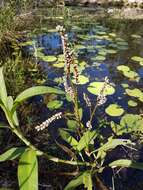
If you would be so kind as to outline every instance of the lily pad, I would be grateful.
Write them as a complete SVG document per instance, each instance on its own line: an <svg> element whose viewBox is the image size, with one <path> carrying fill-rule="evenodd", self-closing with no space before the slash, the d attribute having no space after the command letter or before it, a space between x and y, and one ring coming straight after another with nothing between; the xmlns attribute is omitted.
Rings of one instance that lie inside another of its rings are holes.
<svg viewBox="0 0 143 190"><path fill-rule="evenodd" d="M107 53L110 54L116 54L117 52L117 50L111 49L107 49Z"/></svg>
<svg viewBox="0 0 143 190"><path fill-rule="evenodd" d="M79 84L83 85L84 84L88 83L89 82L89 78L83 75L79 75L78 80L79 78ZM72 83L76 83L75 79L71 80L74 82Z"/></svg>
<svg viewBox="0 0 143 190"><path fill-rule="evenodd" d="M126 93L130 96L138 98L138 101L139 99L142 103L143 101L143 93L140 89L134 88L136 89L126 89Z"/></svg>
<svg viewBox="0 0 143 190"><path fill-rule="evenodd" d="M42 57L43 61L48 62L53 62L57 61L57 57L52 55L50 56L51 55L47 56L44 56Z"/></svg>
<svg viewBox="0 0 143 190"><path fill-rule="evenodd" d="M64 68L65 63L63 62L57 62L59 63L54 63L53 66L59 68Z"/></svg>
<svg viewBox="0 0 143 190"><path fill-rule="evenodd" d="M92 58L92 61L104 61L106 58L107 57L100 55L95 56L97 57Z"/></svg>
<svg viewBox="0 0 143 190"><path fill-rule="evenodd" d="M130 59L137 62L143 62L143 58L139 56L134 56Z"/></svg>
<svg viewBox="0 0 143 190"><path fill-rule="evenodd" d="M54 100L50 102L47 104L47 107L51 110L57 109L61 107L63 104L63 102L58 100Z"/></svg>
<svg viewBox="0 0 143 190"><path fill-rule="evenodd" d="M138 105L137 102L133 101L134 100L129 100L128 103L128 105L132 107L136 107Z"/></svg>
<svg viewBox="0 0 143 190"><path fill-rule="evenodd" d="M121 71L126 72L130 71L130 68L127 66L123 65L119 65L118 67L117 65L117 70Z"/></svg>
<svg viewBox="0 0 143 190"><path fill-rule="evenodd" d="M110 116L115 117L120 116L124 113L124 109L120 106L116 104L112 104L108 106L105 110L106 113Z"/></svg>
<svg viewBox="0 0 143 190"><path fill-rule="evenodd" d="M128 88L130 86L126 83L124 83L120 85L124 88Z"/></svg>
<svg viewBox="0 0 143 190"><path fill-rule="evenodd" d="M87 89L89 92L95 95L99 95L104 85L104 82L94 82L90 83ZM113 87L109 85L108 84L103 93L106 97L106 95L111 95L115 93L115 91L114 87Z"/></svg>

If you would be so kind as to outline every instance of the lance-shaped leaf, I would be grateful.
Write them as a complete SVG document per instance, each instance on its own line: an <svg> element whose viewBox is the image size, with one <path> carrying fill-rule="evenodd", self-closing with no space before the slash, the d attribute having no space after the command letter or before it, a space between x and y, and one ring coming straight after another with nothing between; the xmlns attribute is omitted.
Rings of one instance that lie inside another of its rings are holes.
<svg viewBox="0 0 143 190"><path fill-rule="evenodd" d="M143 163L134 162L134 161L126 159L122 159L114 161L108 165L113 168L118 167L125 167L138 169L143 170Z"/></svg>
<svg viewBox="0 0 143 190"><path fill-rule="evenodd" d="M78 141L69 133L63 129L59 129L60 134L63 139L64 140L68 143L69 143L75 150L78 144Z"/></svg>
<svg viewBox="0 0 143 190"><path fill-rule="evenodd" d="M13 106L13 100L12 96L8 96L7 99L7 103L9 111L11 111ZM12 116L12 118L14 122L15 125L18 126L19 126L19 123L16 111L15 111Z"/></svg>
<svg viewBox="0 0 143 190"><path fill-rule="evenodd" d="M7 93L4 79L3 72L3 67L0 67L0 98L6 108L7 102Z"/></svg>
<svg viewBox="0 0 143 190"><path fill-rule="evenodd" d="M30 149L26 151L25 151L21 157L19 161L18 170L18 175L19 189L22 190L38 190L38 164L36 155L36 151L35 151L31 149Z"/></svg>
<svg viewBox="0 0 143 190"><path fill-rule="evenodd" d="M96 136L96 131L89 131L89 130L85 132L81 138L77 146L77 150L80 151L85 148L89 146L90 143L91 145L91 142L95 139L97 135Z"/></svg>
<svg viewBox="0 0 143 190"><path fill-rule="evenodd" d="M7 160L13 160L19 157L25 152L26 148L27 147L14 147L8 150L4 153L0 155L0 162L6 161Z"/></svg>
<svg viewBox="0 0 143 190"><path fill-rule="evenodd" d="M75 190L75 188L83 184L86 189L88 190L92 190L92 185L93 187L92 182L92 177L90 171L86 171L80 175L69 182L68 185L63 189L66 190Z"/></svg>
<svg viewBox="0 0 143 190"><path fill-rule="evenodd" d="M45 94L51 93L58 94L63 94L65 93L61 90L56 88L44 86L39 86L35 87L31 87L25 90L17 96L14 102L14 105L12 111L16 111L15 110L18 104L29 98L33 96Z"/></svg>

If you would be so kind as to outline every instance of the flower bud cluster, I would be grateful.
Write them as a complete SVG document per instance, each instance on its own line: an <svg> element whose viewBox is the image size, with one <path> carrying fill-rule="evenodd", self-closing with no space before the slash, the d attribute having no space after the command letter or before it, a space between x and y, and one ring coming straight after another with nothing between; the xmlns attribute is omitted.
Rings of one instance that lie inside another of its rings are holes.
<svg viewBox="0 0 143 190"><path fill-rule="evenodd" d="M44 130L46 128L54 121L62 118L62 112L58 112L60 113L57 113L51 117L49 118L45 121L39 125L38 125L34 128L38 131Z"/></svg>
<svg viewBox="0 0 143 190"><path fill-rule="evenodd" d="M65 80L64 83L65 92L66 92L68 96L69 94L69 96L74 102L75 95L74 91L72 87L68 85L67 80Z"/></svg>
<svg viewBox="0 0 143 190"><path fill-rule="evenodd" d="M90 107L91 107L91 102L87 94L83 93L83 97L85 101L87 106Z"/></svg>
<svg viewBox="0 0 143 190"><path fill-rule="evenodd" d="M90 121L89 120L86 124L86 126L90 131L92 128L92 126Z"/></svg>
<svg viewBox="0 0 143 190"><path fill-rule="evenodd" d="M63 50L65 61L66 71L66 75L67 79L70 78L70 73L71 65L74 64L74 77L76 81L77 84L78 82L78 77L79 75L78 70L77 63L75 63L74 59L74 55L72 50L70 49L68 41L68 37L66 33L65 35L65 30L63 26L57 26L56 28L59 32L61 36L62 42Z"/></svg>

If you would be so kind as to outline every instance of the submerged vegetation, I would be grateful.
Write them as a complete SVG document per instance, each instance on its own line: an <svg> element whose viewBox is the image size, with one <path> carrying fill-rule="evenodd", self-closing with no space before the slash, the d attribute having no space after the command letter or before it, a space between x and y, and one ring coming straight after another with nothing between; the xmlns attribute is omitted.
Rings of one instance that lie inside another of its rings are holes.
<svg viewBox="0 0 143 190"><path fill-rule="evenodd" d="M54 1L54 8L46 9L42 6L47 6L47 1L6 1L0 8L0 128L0 188L9 189L34 190L43 189L59 189L63 190L86 189L90 190L94 189L103 190L135 190L134 186L141 190L143 186L140 181L133 186L126 186L122 179L122 176L130 177L130 171L140 172L143 177L142 151L143 125L143 111L142 107L143 99L143 72L142 68L143 64L142 47L141 41L143 37L141 31L127 31L126 28L126 23L108 19L106 14L100 18L88 12L66 7L64 5L64 1ZM125 28L121 34L120 25ZM42 13L38 12L42 9Z"/></svg>

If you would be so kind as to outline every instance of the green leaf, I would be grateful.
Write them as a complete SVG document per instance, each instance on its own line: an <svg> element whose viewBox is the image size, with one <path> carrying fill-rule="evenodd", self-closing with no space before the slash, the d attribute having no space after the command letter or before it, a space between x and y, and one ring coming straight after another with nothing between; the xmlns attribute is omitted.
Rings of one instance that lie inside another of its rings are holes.
<svg viewBox="0 0 143 190"><path fill-rule="evenodd" d="M78 141L73 137L69 134L71 133L69 133L63 129L59 129L60 134L63 139L64 140L68 143L69 143L75 150L78 144Z"/></svg>
<svg viewBox="0 0 143 190"><path fill-rule="evenodd" d="M124 159L121 159L119 160L114 161L108 165L113 168L118 167L125 167L138 169L143 170L143 163L138 163L131 160Z"/></svg>
<svg viewBox="0 0 143 190"><path fill-rule="evenodd" d="M108 106L105 110L105 112L109 115L113 117L121 116L124 112L124 109L118 105L116 104L112 104Z"/></svg>
<svg viewBox="0 0 143 190"><path fill-rule="evenodd" d="M3 103L5 106L6 108L7 106L7 92L4 79L3 72L3 67L0 67L0 98Z"/></svg>
<svg viewBox="0 0 143 190"><path fill-rule="evenodd" d="M120 145L124 146L129 145L133 145L133 144L130 140L126 139L114 139L110 138L109 137L108 142L101 146L102 147L96 150L99 151L101 150L105 152L109 151L116 148L116 147Z"/></svg>
<svg viewBox="0 0 143 190"><path fill-rule="evenodd" d="M85 132L81 138L77 146L77 150L80 151L85 148L89 146L90 143L91 145L91 141L93 141L96 137L96 131L89 131L89 130Z"/></svg>
<svg viewBox="0 0 143 190"><path fill-rule="evenodd" d="M36 87L32 87L25 90L17 96L14 102L13 111L18 106L16 105L27 99L33 96L44 94L50 93L59 94L64 94L64 92L62 90L55 88L44 86L38 86Z"/></svg>
<svg viewBox="0 0 143 190"><path fill-rule="evenodd" d="M65 186L64 190L75 190L75 188L83 184L83 175L85 174L82 174L80 175L74 179L70 181L66 187Z"/></svg>
<svg viewBox="0 0 143 190"><path fill-rule="evenodd" d="M8 160L13 160L19 157L25 152L26 148L27 147L15 147L10 149L4 153L0 155L0 162L2 162Z"/></svg>
<svg viewBox="0 0 143 190"><path fill-rule="evenodd" d="M63 101L57 100L52 100L54 101L50 101L47 105L47 107L51 110L57 109L61 107L63 105Z"/></svg>
<svg viewBox="0 0 143 190"><path fill-rule="evenodd" d="M91 173L92 172L88 171L84 173L83 178L83 183L85 188L87 188L87 190L92 190L93 185L92 182L92 178Z"/></svg>
<svg viewBox="0 0 143 190"><path fill-rule="evenodd" d="M103 89L104 83L105 82L94 82L90 83L87 89L89 92L95 95L99 95L102 89ZM115 93L115 90L112 86L108 85L107 86L104 91L103 94L103 95L107 96L105 95L111 95Z"/></svg>
<svg viewBox="0 0 143 190"><path fill-rule="evenodd" d="M81 108L79 108L79 114L80 120L82 120L83 114L83 109Z"/></svg>
<svg viewBox="0 0 143 190"><path fill-rule="evenodd" d="M36 151L32 150L28 149L30 150L25 151L22 155L19 161L18 170L18 179L20 190L38 190L38 164L36 155Z"/></svg>
<svg viewBox="0 0 143 190"><path fill-rule="evenodd" d="M79 75L79 78L78 76L79 83L78 84L82 85L88 83L89 82L89 78L83 75ZM76 83L76 80L74 79L71 81L74 83Z"/></svg>
<svg viewBox="0 0 143 190"><path fill-rule="evenodd" d="M13 100L12 96L8 96L7 101L8 107L10 112L12 110L13 104ZM19 123L16 111L13 113L13 120L15 125L18 126L19 126Z"/></svg>
<svg viewBox="0 0 143 190"><path fill-rule="evenodd" d="M74 132L77 128L77 121L73 120L68 120L67 123L68 128L73 130Z"/></svg>

